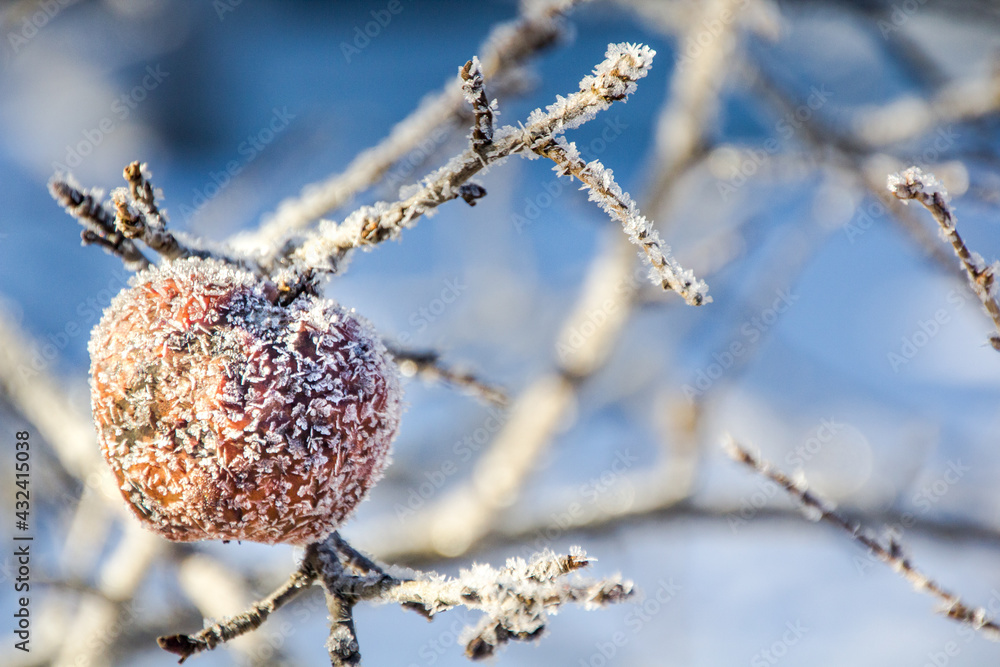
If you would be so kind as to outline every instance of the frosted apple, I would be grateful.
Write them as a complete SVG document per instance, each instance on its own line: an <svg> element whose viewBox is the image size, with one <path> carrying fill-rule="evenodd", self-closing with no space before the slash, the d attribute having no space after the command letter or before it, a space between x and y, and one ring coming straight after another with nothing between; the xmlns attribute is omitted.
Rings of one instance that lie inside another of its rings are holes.
<svg viewBox="0 0 1000 667"><path fill-rule="evenodd" d="M245 271L213 260L176 260L141 272L111 303L90 339L92 407L101 448L133 513L150 529L175 542L217 539L305 545L325 537L350 514L382 474L399 423L401 400L397 371L379 337L362 318L325 299L303 294L287 306L278 305L278 287Z"/></svg>

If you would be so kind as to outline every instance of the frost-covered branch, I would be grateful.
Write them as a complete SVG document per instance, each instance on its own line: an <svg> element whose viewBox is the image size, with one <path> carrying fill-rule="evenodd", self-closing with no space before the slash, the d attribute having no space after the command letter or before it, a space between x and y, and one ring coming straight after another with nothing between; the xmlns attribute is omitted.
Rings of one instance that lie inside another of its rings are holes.
<svg viewBox="0 0 1000 667"><path fill-rule="evenodd" d="M460 75L463 80L462 88L465 99L473 108L475 118L471 140L473 149L478 153L482 152L484 148L492 142L494 131L493 127L495 107L495 99L492 104L486 96L481 65L478 57L474 57L460 69Z"/></svg>
<svg viewBox="0 0 1000 667"><path fill-rule="evenodd" d="M528 561L518 558L509 560L504 568L495 568L488 565L475 565L453 577L409 571L402 578L392 575L346 543L336 532L326 540L309 546L299 567L285 583L263 601L255 604L246 612L213 625L193 635L173 635L159 640L161 646L184 659L255 629L274 611L284 605L314 581L324 588L331 619L331 633L328 647L334 665L359 664L360 653L351 610L360 602L394 603L432 619L438 614L460 606L486 614L477 626L467 629L462 639L468 658L479 659L491 656L506 642L538 638L545 628L550 614L567 604L580 604L589 610L622 601L632 596L632 584L616 576L602 581L565 581L566 575L586 567L591 561L576 547L567 555L557 555L547 551L536 555Z"/></svg>
<svg viewBox="0 0 1000 667"><path fill-rule="evenodd" d="M259 271L259 267L251 266L246 260L216 251L195 247L184 242L166 228L166 219L156 203L155 191L146 174L146 165L135 161L126 166L123 173L129 188L118 188L111 193L115 210L113 214L101 201L99 191L83 192L65 180L55 179L48 184L51 195L74 217L83 225L82 241L86 244L99 245L112 254L121 258L128 270L138 271L153 265L135 243L139 241L168 261L187 257L216 258L232 264Z"/></svg>
<svg viewBox="0 0 1000 667"><path fill-rule="evenodd" d="M298 196L283 201L273 215L267 217L258 230L233 239L234 245L248 252L261 255L261 262L266 265L274 261L289 238L329 212L347 203L353 196L377 182L398 161L432 135L435 128L464 121L467 113L463 93L450 78L439 93L426 99L404 119L398 123L380 143L356 156L343 172L337 173L322 181L306 185ZM590 0L558 0L548 3L527 3L528 8L519 19L499 26L493 30L480 49L483 76L489 80L516 67L536 53L554 43L563 32L561 18L575 7Z"/></svg>
<svg viewBox="0 0 1000 667"><path fill-rule="evenodd" d="M147 268L152 264L131 240L117 230L115 220L115 215L100 203L101 195L98 191L83 192L68 182L57 178L50 182L49 190L53 198L64 207L68 214L77 219L84 228L81 235L84 245L98 245L122 260L128 270L137 271Z"/></svg>
<svg viewBox="0 0 1000 667"><path fill-rule="evenodd" d="M156 203L156 196L153 185L149 179L147 165L134 161L124 168L123 175L129 188L119 188L112 192L112 199L115 205L116 213L115 224L118 231L127 238L140 240L151 249L167 260L179 259L192 256L206 258L212 255L208 251L190 248L181 243L167 228L165 219Z"/></svg>
<svg viewBox="0 0 1000 667"><path fill-rule="evenodd" d="M140 209L147 223L153 230L162 231L166 229L166 223L156 203L156 194L152 183L149 179L148 165L134 161L123 169L123 175L128 185L128 195L136 207ZM157 251L169 259L175 258L159 250Z"/></svg>
<svg viewBox="0 0 1000 667"><path fill-rule="evenodd" d="M292 600L316 579L316 572L311 563L304 561L284 584L262 601L255 603L246 611L234 617L213 624L199 632L192 635L180 634L159 637L157 641L160 647L179 656L181 664L188 658L202 651L214 649L218 645L254 630L261 626L268 616Z"/></svg>
<svg viewBox="0 0 1000 667"><path fill-rule="evenodd" d="M460 641L466 645L466 656L474 660L489 657L509 641L524 641L538 638L544 630L550 614L567 604L579 604L592 609L623 601L633 595L632 583L615 577L600 581L564 581L565 576L585 567L591 562L581 550L573 549L569 555L558 555L548 551L535 555L529 561L519 558L509 559L504 567L498 568L483 564L475 565L452 578L430 573L418 573L412 578L383 577L378 579L353 577L339 585L351 599L398 603L430 618L460 606L485 613L485 617L474 627L467 629Z"/></svg>
<svg viewBox="0 0 1000 667"><path fill-rule="evenodd" d="M724 446L727 454L734 460L745 465L782 488L798 503L807 517L816 521L825 521L843 530L856 542L867 549L873 556L887 565L908 581L916 591L925 593L939 600L942 604L941 612L947 617L969 626L993 641L1000 641L1000 625L990 617L985 609L966 606L958 595L952 593L915 567L904 553L901 545L891 536L884 542L872 535L870 531L836 512L832 504L808 489L804 481L794 480L754 453L731 437L727 437Z"/></svg>
<svg viewBox="0 0 1000 667"><path fill-rule="evenodd" d="M701 305L712 300L707 295L708 285L695 277L692 271L683 269L670 253L670 248L662 242L658 233L650 221L639 213L637 205L628 193L624 192L614 179L612 171L606 168L596 159L589 163L584 161L573 143L560 137L534 147L535 152L557 162L556 172L560 175L572 174L588 188L590 200L596 202L612 217L618 219L631 242L642 250L652 267L652 278L665 289L675 291L682 296L689 305Z"/></svg>
<svg viewBox="0 0 1000 667"><path fill-rule="evenodd" d="M915 166L888 177L887 186L891 193L904 202L914 198L931 213L939 225L942 237L950 242L968 277L972 289L983 304L998 332L990 335L989 340L993 348L1000 351L1000 305L997 300L998 296L996 279L996 275L1000 268L1000 261L987 266L984 260L978 253L970 251L957 231L955 219L950 207L948 194L939 181L931 174L925 174Z"/></svg>
<svg viewBox="0 0 1000 667"><path fill-rule="evenodd" d="M393 204L382 203L361 208L339 224L324 220L315 234L308 237L292 254L293 264L331 272L339 271L352 250L399 237L403 229L413 226L419 217L430 212L436 207L461 195L460 187L485 168L515 153L547 149L560 135L585 123L616 101L623 100L636 89L636 80L646 77L655 52L643 45L613 44L608 47L605 60L580 82L580 90L566 98L560 97L544 111L538 109L530 114L526 124L519 128L506 126L494 132L494 140L477 151L470 148L430 176L407 198ZM655 268L671 276L668 286L679 291L688 303L698 305L705 302L704 284L687 274L662 252L662 247L654 232L640 225L645 219L637 215L633 204L629 206L620 190L614 191L609 183L602 183L601 192L621 203L627 230L646 251Z"/></svg>
<svg viewBox="0 0 1000 667"><path fill-rule="evenodd" d="M509 398L503 389L483 381L469 372L461 371L443 364L438 353L433 351L421 351L405 350L389 346L389 350L396 361L403 376L408 377L419 376L427 382L441 382L464 391L486 402L502 407L508 403Z"/></svg>

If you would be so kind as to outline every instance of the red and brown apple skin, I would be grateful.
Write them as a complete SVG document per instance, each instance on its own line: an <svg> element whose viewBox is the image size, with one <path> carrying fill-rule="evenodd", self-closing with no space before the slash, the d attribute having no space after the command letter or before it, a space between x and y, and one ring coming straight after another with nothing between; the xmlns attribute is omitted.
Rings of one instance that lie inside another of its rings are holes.
<svg viewBox="0 0 1000 667"><path fill-rule="evenodd" d="M397 370L380 339L365 320L326 300L303 294L287 306L277 305L277 287L247 272L213 260L184 259L143 271L110 304L90 339L92 408L101 448L133 513L149 528L170 540L185 542L214 539L305 545L324 538L348 517L381 475L400 420L401 398Z"/></svg>

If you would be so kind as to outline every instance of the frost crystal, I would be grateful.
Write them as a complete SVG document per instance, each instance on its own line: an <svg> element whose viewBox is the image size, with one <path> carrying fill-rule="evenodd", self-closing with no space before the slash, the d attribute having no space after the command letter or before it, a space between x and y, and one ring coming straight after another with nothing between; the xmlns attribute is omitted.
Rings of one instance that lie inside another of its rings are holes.
<svg viewBox="0 0 1000 667"><path fill-rule="evenodd" d="M401 413L398 375L383 345L367 322L332 302L303 294L286 307L277 304L277 287L218 261L177 260L141 273L111 303L90 339L92 405L101 447L134 514L149 528L172 540L234 539L270 543L307 544L325 537L350 514L381 474Z"/></svg>
<svg viewBox="0 0 1000 667"><path fill-rule="evenodd" d="M580 91L569 98L557 95L556 101L544 110L537 109L530 113L527 122L528 127L545 126L546 131L539 136L546 140L581 126L596 117L599 112L608 108L615 101L623 100L636 89L635 81L647 75L656 52L645 45L623 44L608 44L604 60L587 76L580 81Z"/></svg>
<svg viewBox="0 0 1000 667"><path fill-rule="evenodd" d="M942 183L932 174L925 174L920 168L913 166L899 173L889 175L887 181L887 189L898 197L913 198L915 193L923 193L930 197L939 194L944 202L948 202L950 198Z"/></svg>
<svg viewBox="0 0 1000 667"><path fill-rule="evenodd" d="M708 286L696 277L692 271L684 269L671 255L670 247L663 242L653 224L640 213L636 204L629 194L623 191L614 178L612 170L606 168L596 159L589 163L584 163L575 144L559 137L538 146L536 150L556 161L555 172L560 175L571 173L581 181L589 192L589 199L597 204L612 217L619 220L631 243L639 247L651 265L650 279L666 288L676 291L691 305L700 305L713 301L707 294Z"/></svg>

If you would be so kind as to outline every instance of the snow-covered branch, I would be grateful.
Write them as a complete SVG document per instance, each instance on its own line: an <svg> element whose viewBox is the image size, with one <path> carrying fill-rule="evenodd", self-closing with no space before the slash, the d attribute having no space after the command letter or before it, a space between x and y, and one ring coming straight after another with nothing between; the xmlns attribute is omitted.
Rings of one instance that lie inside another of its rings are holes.
<svg viewBox="0 0 1000 667"><path fill-rule="evenodd" d="M623 234L612 234L610 243L593 259L556 343L552 370L541 373L512 400L503 425L481 457L470 480L465 480L401 525L396 515L369 524L364 536L366 544L384 557L408 559L464 553L487 535L495 533L508 517L501 517L547 451L576 404L578 392L605 363L630 320L635 300L635 252ZM662 144L653 164L655 190L645 206L658 211L675 196L676 177L697 162L698 146L704 142L707 123L718 103L718 83L725 74L726 58L705 55L695 65L675 72L660 123L662 128L687 128L692 136L685 135L685 150L676 150L673 143ZM703 25L719 21L725 31L734 30L739 23L719 20L733 7L712 3L700 6L685 40L694 43ZM668 485L661 477L648 486L657 490L656 497L646 499L653 507L676 503L688 487L672 478ZM573 336L585 327L593 327L593 334L578 343ZM593 315L596 308L607 316L595 322ZM713 50L728 42L720 38L710 46ZM606 310L609 300L617 306Z"/></svg>
<svg viewBox="0 0 1000 667"><path fill-rule="evenodd" d="M156 203L156 194L148 175L148 166L135 161L125 167L123 174L129 188L118 188L112 192L112 200L116 208L115 225L117 230L127 238L140 240L147 246L165 259L170 260L188 257L209 257L212 253L186 246L167 230L166 220Z"/></svg>
<svg viewBox="0 0 1000 667"><path fill-rule="evenodd" d="M165 217L157 205L155 191L146 173L146 165L135 161L126 166L123 174L129 188L121 187L112 192L113 213L102 201L102 194L98 191L85 192L72 185L70 180L57 177L48 184L50 193L83 227L82 240L85 245L97 245L121 259L128 270L140 271L153 265L135 242L140 242L166 260L182 259L187 257L216 258L231 264L260 271L247 260L221 252L198 247L181 239L167 229Z"/></svg>

